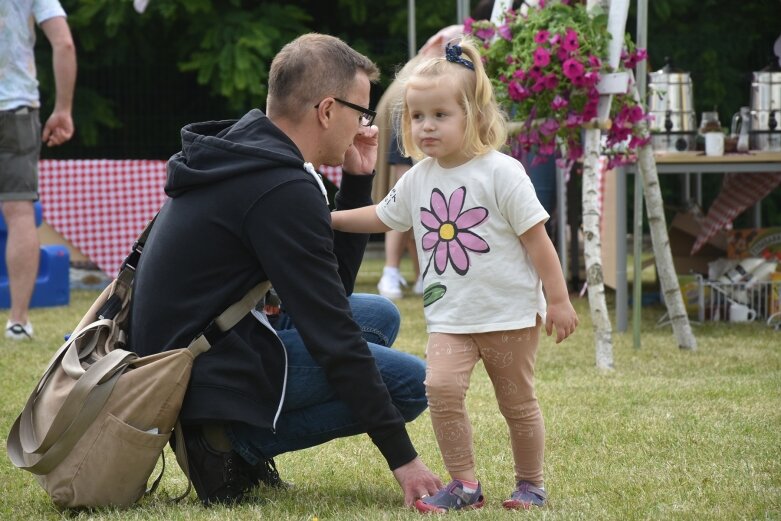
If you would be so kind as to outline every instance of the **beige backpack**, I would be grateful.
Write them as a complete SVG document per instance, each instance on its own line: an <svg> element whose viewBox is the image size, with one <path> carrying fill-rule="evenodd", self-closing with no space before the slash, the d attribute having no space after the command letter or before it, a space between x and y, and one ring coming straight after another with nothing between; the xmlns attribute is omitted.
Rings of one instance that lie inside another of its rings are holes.
<svg viewBox="0 0 781 521"><path fill-rule="evenodd" d="M173 431L180 435L181 429L174 429L189 380L194 357L212 347L203 333L186 347L143 357L124 349L135 265L151 227L150 223L117 277L96 300L69 338L53 356L47 368L12 427L7 440L8 455L15 466L33 473L58 507L128 506L157 488L163 473L147 488L148 481ZM266 293L270 283L264 282L254 288L242 299L225 310L213 323L221 331L227 331L246 315ZM187 473L185 450L178 450L176 455L182 469ZM177 437L177 447L184 447L183 439Z"/></svg>

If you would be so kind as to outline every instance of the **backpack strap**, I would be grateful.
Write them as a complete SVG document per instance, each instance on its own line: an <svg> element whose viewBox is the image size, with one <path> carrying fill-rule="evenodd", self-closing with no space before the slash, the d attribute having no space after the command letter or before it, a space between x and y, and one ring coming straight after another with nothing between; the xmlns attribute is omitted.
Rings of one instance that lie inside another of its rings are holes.
<svg viewBox="0 0 781 521"><path fill-rule="evenodd" d="M250 312L264 296L271 286L270 281L265 281L260 283L248 291L243 298L231 305L216 318L186 347L196 356L209 350L215 341L234 326Z"/></svg>

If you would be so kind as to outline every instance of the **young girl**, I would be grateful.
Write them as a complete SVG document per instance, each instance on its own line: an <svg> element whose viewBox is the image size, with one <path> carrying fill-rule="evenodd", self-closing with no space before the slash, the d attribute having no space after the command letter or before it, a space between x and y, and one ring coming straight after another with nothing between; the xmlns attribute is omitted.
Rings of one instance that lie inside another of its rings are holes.
<svg viewBox="0 0 781 521"><path fill-rule="evenodd" d="M402 139L406 154L420 160L378 205L331 213L334 229L361 233L413 229L425 288L423 300L428 332L426 385L432 423L451 482L437 494L419 499L414 506L423 513L483 507L484 499L475 471L471 428L465 406L465 395L473 368L481 358L493 384L499 407L509 426L516 485L503 507L512 509L543 505L547 499L543 484L544 425L533 386L534 364L542 321L549 336L556 329L557 344L573 333L578 323L554 248L543 226L549 216L538 201L529 178L518 161L497 151L506 139L505 122L497 105L477 49L469 40L449 45L444 55L419 64L406 79L402 118Z"/></svg>

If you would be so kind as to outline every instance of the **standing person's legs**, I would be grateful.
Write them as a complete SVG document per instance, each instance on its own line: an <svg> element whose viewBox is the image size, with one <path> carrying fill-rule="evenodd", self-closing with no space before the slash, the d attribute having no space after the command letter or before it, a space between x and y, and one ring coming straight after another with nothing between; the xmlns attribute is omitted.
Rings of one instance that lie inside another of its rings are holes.
<svg viewBox="0 0 781 521"><path fill-rule="evenodd" d="M38 270L40 245L35 224L33 201L38 198L38 183L37 166L41 140L39 114L37 109L22 108L15 111L0 112L0 200L8 234L5 254L8 271L11 301L11 308L5 336L14 339L31 338L33 327L29 324L28 315L29 306Z"/></svg>
<svg viewBox="0 0 781 521"><path fill-rule="evenodd" d="M474 455L472 441L472 430L465 404L465 397L472 371L479 358L478 348L470 335L437 333L431 333L426 350L427 365L425 384L432 424L445 466L453 479L476 481Z"/></svg>
<svg viewBox="0 0 781 521"><path fill-rule="evenodd" d="M534 390L534 367L539 338L540 325L539 321L534 327L511 331L502 331L475 335L485 367L493 384L499 408L508 425L514 460L514 469L516 481L525 481L537 487L542 487L545 440L545 431L544 422Z"/></svg>
<svg viewBox="0 0 781 521"><path fill-rule="evenodd" d="M28 324L28 313L30 300L34 289L38 269L40 244L35 223L34 208L32 201L3 201L2 206L2 211L8 231L8 239L5 253L8 270L11 304L9 319L11 323L24 325Z"/></svg>
<svg viewBox="0 0 781 521"><path fill-rule="evenodd" d="M288 378L283 409L274 432L241 424L232 425L231 436L235 450L251 464L276 455L317 445L333 439L365 432L361 423L355 420L347 406L337 398L326 378L322 367L312 358L289 317L283 316L276 325L288 355ZM353 294L350 299L353 315L363 332L392 400L406 421L414 420L427 406L424 387L425 363L416 356L388 348L394 341L399 328L400 317L397 307L387 299L376 295Z"/></svg>

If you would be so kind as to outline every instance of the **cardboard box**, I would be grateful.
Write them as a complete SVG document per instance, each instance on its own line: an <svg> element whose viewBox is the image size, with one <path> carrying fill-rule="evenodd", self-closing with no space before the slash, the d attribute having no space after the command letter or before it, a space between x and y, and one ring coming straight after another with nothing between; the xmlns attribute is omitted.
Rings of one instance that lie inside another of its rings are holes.
<svg viewBox="0 0 781 521"><path fill-rule="evenodd" d="M708 263L726 255L727 239L725 232L721 231L714 235L695 255L691 255L691 249L702 226L693 212L679 212L672 220L668 234L670 243L670 248L677 274L699 273L707 276L708 270Z"/></svg>
<svg viewBox="0 0 781 521"><path fill-rule="evenodd" d="M771 260L781 261L781 227L772 227L770 228L738 229L727 232L727 256L731 259L741 259L749 257L762 257Z"/></svg>

